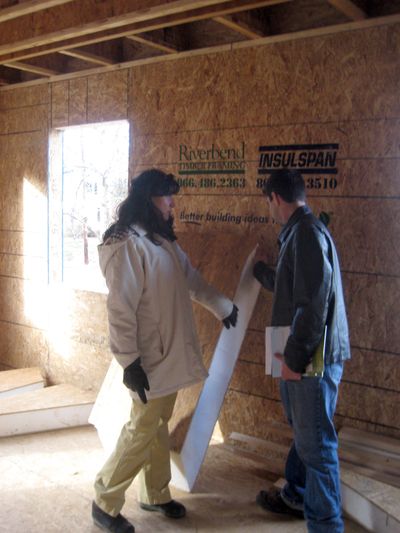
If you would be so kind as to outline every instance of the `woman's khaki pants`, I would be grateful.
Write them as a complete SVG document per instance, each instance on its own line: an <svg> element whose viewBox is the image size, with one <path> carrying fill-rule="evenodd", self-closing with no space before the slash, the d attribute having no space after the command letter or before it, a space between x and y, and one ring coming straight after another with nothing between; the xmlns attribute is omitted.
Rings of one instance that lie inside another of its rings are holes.
<svg viewBox="0 0 400 533"><path fill-rule="evenodd" d="M115 449L96 477L95 484L95 502L103 511L113 516L117 516L123 507L125 500L125 492L139 473L140 488L139 501L148 504L160 504L169 502L171 497L168 485L171 478L168 422L172 414L177 393L163 397L150 400L145 405L139 400L133 400L130 419L122 429Z"/></svg>

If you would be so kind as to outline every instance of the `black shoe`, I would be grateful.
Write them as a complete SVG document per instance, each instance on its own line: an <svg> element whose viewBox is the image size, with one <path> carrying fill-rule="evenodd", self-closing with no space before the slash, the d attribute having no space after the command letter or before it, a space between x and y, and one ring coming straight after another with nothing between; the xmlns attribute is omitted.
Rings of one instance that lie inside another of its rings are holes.
<svg viewBox="0 0 400 533"><path fill-rule="evenodd" d="M120 514L114 517L106 513L93 501L92 504L92 517L95 525L104 530L113 533L134 533L135 529L133 525L126 519Z"/></svg>
<svg viewBox="0 0 400 533"><path fill-rule="evenodd" d="M288 506L284 501L281 496L279 489L273 489L269 492L265 491L260 491L256 498L257 504L263 508L263 509L274 513L291 515L297 518L304 519L304 515L302 511L294 509Z"/></svg>
<svg viewBox="0 0 400 533"><path fill-rule="evenodd" d="M151 504L140 503L140 507L145 510L152 511L160 512L169 518L175 518L173 519L183 518L186 514L186 510L184 506L180 503L172 499L170 502L163 504L159 504L149 505Z"/></svg>

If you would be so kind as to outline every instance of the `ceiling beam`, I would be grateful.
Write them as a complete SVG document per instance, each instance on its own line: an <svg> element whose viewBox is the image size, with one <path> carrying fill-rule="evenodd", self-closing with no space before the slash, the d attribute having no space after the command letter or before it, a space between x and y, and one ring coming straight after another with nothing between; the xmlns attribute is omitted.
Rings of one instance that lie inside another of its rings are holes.
<svg viewBox="0 0 400 533"><path fill-rule="evenodd" d="M147 35L142 34L140 35L127 35L126 38L133 41L140 43L163 52L170 53L176 53L179 51L177 46L154 38Z"/></svg>
<svg viewBox="0 0 400 533"><path fill-rule="evenodd" d="M261 38L266 36L262 31L252 27L247 23L237 20L233 17L228 15L226 16L214 17L213 20L218 23L223 25L228 28L244 36L249 39L256 39Z"/></svg>
<svg viewBox="0 0 400 533"><path fill-rule="evenodd" d="M60 50L58 53L75 58L89 62L105 66L112 65L116 63L114 60L103 57L96 54L91 53L77 49L72 49L70 50Z"/></svg>
<svg viewBox="0 0 400 533"><path fill-rule="evenodd" d="M338 24L294 32L265 37L256 41L244 41L227 45L222 45L189 51L181 52L178 57L186 58L199 56L211 53L223 52L251 47L262 46L284 42L292 42L305 39L338 34L345 32L360 30L364 30L389 25L400 24L400 14L394 14L381 17L369 18L365 20ZM130 60L125 63L108 67L100 67L73 73L60 74L51 81L66 80L80 78L93 74L100 74L106 72L110 72L124 68L133 68L147 64L156 64L168 61L175 60L175 56L167 54L145 59ZM35 86L39 84L48 83L46 79L23 82L19 82L17 87L24 87ZM15 90L15 83L11 82L8 86L4 86L1 91Z"/></svg>
<svg viewBox="0 0 400 533"><path fill-rule="evenodd" d="M367 14L360 8L351 0L328 0L329 3L344 14L350 19L356 21L363 20L367 18Z"/></svg>
<svg viewBox="0 0 400 533"><path fill-rule="evenodd" d="M6 46L9 52L32 46L38 46L48 43L95 33L99 31L112 29L116 31L120 28L128 24L148 22L156 18L162 18L168 16L177 16L189 10L211 7L215 5L224 5L231 0L173 0L167 3L155 0L149 2L150 6L124 12L120 9L118 15L105 17L100 17L98 12L94 8L90 15L83 16L81 10L77 9L79 2L74 0L75 6L71 6L68 16L69 26L65 28L65 23L59 11L57 17L43 17L40 21L41 32L37 33L34 20L28 25L25 33L27 38L17 40L20 42L4 42L13 37L18 27L12 26L5 27L0 35L0 39L3 44L0 47L0 54ZM113 0L103 0L104 6L102 10L112 12Z"/></svg>
<svg viewBox="0 0 400 533"><path fill-rule="evenodd" d="M10 7L0 9L0 23L13 19L39 11L50 8L67 3L74 0L29 0Z"/></svg>
<svg viewBox="0 0 400 533"><path fill-rule="evenodd" d="M26 59L64 50L128 36L141 33L207 19L239 12L294 1L290 0L231 0L221 5L221 4L189 10L178 14L169 15L127 25L123 27L111 28L93 33L85 33L81 25L76 28L70 28L67 33L75 36L66 38L64 33L57 32L28 39L14 43L0 46L0 64L4 63L4 61ZM200 2L203 6L205 2Z"/></svg>
<svg viewBox="0 0 400 533"><path fill-rule="evenodd" d="M17 70L24 71L37 74L48 77L60 74L59 72L46 68L25 63L19 62L11 62L9 63L4 63L4 67L12 68Z"/></svg>

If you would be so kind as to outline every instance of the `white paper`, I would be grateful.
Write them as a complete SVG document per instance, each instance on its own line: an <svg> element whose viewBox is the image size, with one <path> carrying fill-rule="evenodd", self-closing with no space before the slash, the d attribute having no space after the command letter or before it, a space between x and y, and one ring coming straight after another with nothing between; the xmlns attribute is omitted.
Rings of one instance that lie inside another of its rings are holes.
<svg viewBox="0 0 400 533"><path fill-rule="evenodd" d="M282 362L273 355L276 353L283 354L290 332L290 326L276 327L272 326L270 327L266 327L265 338L265 373L274 377L280 377L282 372Z"/></svg>

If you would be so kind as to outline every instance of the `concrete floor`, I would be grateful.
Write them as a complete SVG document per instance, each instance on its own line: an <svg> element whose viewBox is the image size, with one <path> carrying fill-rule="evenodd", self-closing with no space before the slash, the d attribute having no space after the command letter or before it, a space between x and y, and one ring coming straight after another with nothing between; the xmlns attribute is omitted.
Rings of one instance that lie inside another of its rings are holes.
<svg viewBox="0 0 400 533"><path fill-rule="evenodd" d="M92 486L95 475L105 459L95 429L88 427L69 429L0 439L0 533L99 533L99 529L92 524L90 511L93 494ZM186 518L176 521L167 519L156 513L151 513L141 510L137 505L134 485L129 489L123 513L134 525L138 533L171 532L183 531L189 533L218 532L287 533L306 533L306 527L304 521L273 515L262 510L255 503L255 497L260 488L266 488L274 482L274 476L265 471L262 463L235 455L216 444L210 447L195 488L195 492L189 494L172 489L173 497L186 505L188 514ZM350 521L346 521L346 533L363 533L364 529Z"/></svg>

